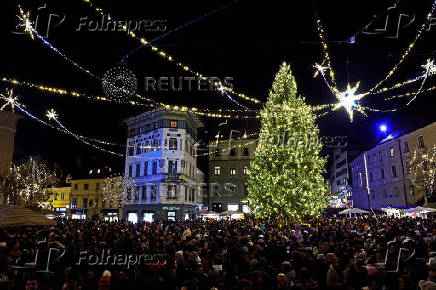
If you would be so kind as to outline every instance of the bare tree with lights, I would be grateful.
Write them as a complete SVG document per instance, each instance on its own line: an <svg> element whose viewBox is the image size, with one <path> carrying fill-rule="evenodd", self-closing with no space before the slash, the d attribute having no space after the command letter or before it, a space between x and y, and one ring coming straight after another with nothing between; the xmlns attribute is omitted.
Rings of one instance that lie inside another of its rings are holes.
<svg viewBox="0 0 436 290"><path fill-rule="evenodd" d="M117 201L118 207L121 207L124 201L129 201L137 196L134 195L137 194L135 190L136 188L136 184L132 178L116 177L109 177L104 180L102 191L102 195L103 201L109 202L112 204Z"/></svg>
<svg viewBox="0 0 436 290"><path fill-rule="evenodd" d="M0 183L1 191L3 195L3 200L5 204L16 205L22 205L40 207L46 208L48 204L47 202L51 194L46 189L55 185L56 181L56 176L47 166L44 162L38 161L31 157L27 161L20 165L12 165L7 175L3 177Z"/></svg>
<svg viewBox="0 0 436 290"><path fill-rule="evenodd" d="M410 164L410 174L411 178L410 181L414 188L424 190L425 194L424 198L427 203L428 196L432 197L431 196L436 189L436 144L431 146L426 146L423 148L416 148L412 154Z"/></svg>

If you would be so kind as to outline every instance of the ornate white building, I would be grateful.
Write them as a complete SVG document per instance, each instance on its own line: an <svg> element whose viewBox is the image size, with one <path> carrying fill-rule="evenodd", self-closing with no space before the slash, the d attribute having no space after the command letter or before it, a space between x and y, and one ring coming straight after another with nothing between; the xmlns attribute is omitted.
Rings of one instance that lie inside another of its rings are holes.
<svg viewBox="0 0 436 290"><path fill-rule="evenodd" d="M162 220L179 220L195 218L203 202L203 175L197 167L196 148L197 130L205 124L192 112L173 111L160 108L125 120L128 130L125 169L125 177L131 177L134 182L134 189L126 191L126 200L124 206L124 218L132 222Z"/></svg>

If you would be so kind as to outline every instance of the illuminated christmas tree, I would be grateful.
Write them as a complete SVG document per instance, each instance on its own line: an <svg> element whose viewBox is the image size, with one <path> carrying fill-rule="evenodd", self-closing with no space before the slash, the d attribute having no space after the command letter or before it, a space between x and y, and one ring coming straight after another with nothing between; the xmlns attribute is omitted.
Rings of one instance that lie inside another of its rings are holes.
<svg viewBox="0 0 436 290"><path fill-rule="evenodd" d="M268 101L261 113L261 129L254 159L251 164L248 186L248 197L251 210L256 217L269 220L276 219L282 222L289 221L299 221L320 215L328 204L326 197L328 187L322 175L325 169L326 158L320 157L322 145L319 141L319 131L316 123L316 117L311 110L310 106L306 104L303 97L298 96L297 87L289 65L284 63L277 74L270 92Z"/></svg>

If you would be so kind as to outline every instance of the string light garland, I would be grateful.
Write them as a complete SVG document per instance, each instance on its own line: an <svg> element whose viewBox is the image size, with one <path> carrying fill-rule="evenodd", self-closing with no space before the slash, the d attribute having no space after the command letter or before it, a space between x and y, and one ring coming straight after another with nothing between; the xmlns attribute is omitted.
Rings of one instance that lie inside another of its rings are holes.
<svg viewBox="0 0 436 290"><path fill-rule="evenodd" d="M416 92L403 94L400 96L414 96L407 104L408 105L413 102L420 93L424 91L423 88L426 81L429 76L436 74L436 69L432 60L427 60L427 63L423 66L426 70L423 74L411 79L397 83L390 87L380 88L380 86L388 80L396 72L415 46L418 40L421 36L425 28L430 21L436 7L436 0L434 0L429 13L427 14L423 23L419 29L415 37L401 56L399 62L394 65L384 78L367 91L355 95L358 85L352 88L348 83L346 91L340 91L337 86L335 78L335 74L331 64L330 56L324 30L320 19L318 18L316 22L319 39L320 39L323 52L323 59L321 64L316 63L314 66L316 70L314 76L315 77L321 75L324 81L331 92L337 98L338 102L333 109L334 110L344 107L351 121L353 121L353 111L358 111L365 115L365 110L367 109L371 111L383 111L372 108L363 106L359 104L361 99L368 95L384 93L391 90L400 88L418 81L422 80L420 86ZM327 72L329 77L327 78Z"/></svg>
<svg viewBox="0 0 436 290"><path fill-rule="evenodd" d="M217 81L214 79L205 76L200 72L195 70L188 65L179 61L177 61L170 55L165 51L151 44L148 40L143 37L137 37L134 31L129 31L127 26L124 25L120 28L131 38L137 40L140 44L149 48L153 52L162 58L172 63L173 63L184 71L188 72L202 80L206 81L217 89L222 87L222 83ZM227 92L244 100L257 104L261 104L262 102L255 98L242 93L237 92L232 88L226 88ZM81 0L94 9L96 12L110 20L113 18L109 14L104 12L102 8L97 7L93 4L91 0Z"/></svg>
<svg viewBox="0 0 436 290"><path fill-rule="evenodd" d="M98 139L86 137L82 135L73 132L67 128L59 121L58 116L54 109L51 109L47 111L46 116L49 120L49 121L53 121L61 128L66 132L71 135L72 135L76 138L83 139L90 142L94 142L99 143L104 145L121 146L125 146L119 144L100 140Z"/></svg>
<svg viewBox="0 0 436 290"><path fill-rule="evenodd" d="M183 111L192 111L201 116L211 118L245 119L257 119L261 116L257 115L242 115L238 113L249 113L253 110L229 109L224 109L212 110L205 108L199 109L195 107L191 107L175 105L171 105L163 103L151 104L146 104L136 101L121 101L121 103L132 106L138 106L155 108L160 106L170 110ZM114 102L114 101L103 96L92 95L72 90L61 88L57 88L46 85L17 80L16 78L0 77L0 81L1 81L10 85L34 89L63 96L70 96L76 98L85 98L93 101Z"/></svg>
<svg viewBox="0 0 436 290"><path fill-rule="evenodd" d="M137 98L149 102L151 107L157 107L154 100L143 96L135 92L137 87L137 82L135 76L128 70L124 68L118 67L107 72L102 79L70 58L68 57L44 38L34 29L32 21L30 19L30 13L25 13L23 9L19 5L19 13L18 18L22 21L21 26L25 27L24 31L34 40L34 35L39 39L47 46L73 65L94 78L102 82L103 89L106 95L105 97L97 97L97 99L106 100L112 99L116 102L123 103L135 104L136 102L132 100L124 100L124 98L135 96ZM224 88L224 92L227 97L239 106L249 111L254 111L234 100L228 92L234 92L232 88L223 87L221 82L211 81L211 80L200 75L196 75L200 78L207 81L217 88L221 90ZM203 116L215 118L220 118L220 114L216 114L204 113ZM78 92L72 92L73 96L79 96ZM162 103L158 103L157 106L166 106ZM182 67L186 70L187 66ZM60 93L63 93L61 89ZM223 117L229 117L228 115Z"/></svg>
<svg viewBox="0 0 436 290"><path fill-rule="evenodd" d="M93 147L93 148L106 153L117 156L123 157L126 155L109 150L106 149L91 143L81 136L74 133L63 127L59 128L54 126L39 118L34 115L34 114L17 104L15 104L16 109L17 108L23 113L32 119L42 124L58 131L69 135L73 137L80 142L84 143L86 145Z"/></svg>
<svg viewBox="0 0 436 290"><path fill-rule="evenodd" d="M235 1L226 4L207 13L206 13L199 17L188 22L173 29L171 29L165 33L149 41L151 43L155 42L163 38L168 36L170 34L197 22L220 11L225 9L239 2L239 0L233 0ZM143 45L138 46L138 47L131 51L127 54L121 59L120 64L125 62L132 54L144 47Z"/></svg>
<svg viewBox="0 0 436 290"><path fill-rule="evenodd" d="M379 87L393 75L404 61L410 53L414 47L415 47L416 43L421 36L426 27L431 20L433 14L436 7L436 0L434 0L429 13L427 14L424 22L423 22L414 39L409 45L402 55L401 56L399 61L387 74L383 79L376 84L369 90L367 94L369 94L376 90Z"/></svg>
<svg viewBox="0 0 436 290"><path fill-rule="evenodd" d="M19 4L18 6L19 10L18 19L22 22L18 25L23 27L23 31L28 34L31 39L34 40L36 36L41 42L74 66L94 78L99 79L96 75L76 62L60 51L47 40L38 33L34 27L33 23L30 19L30 13L23 10Z"/></svg>

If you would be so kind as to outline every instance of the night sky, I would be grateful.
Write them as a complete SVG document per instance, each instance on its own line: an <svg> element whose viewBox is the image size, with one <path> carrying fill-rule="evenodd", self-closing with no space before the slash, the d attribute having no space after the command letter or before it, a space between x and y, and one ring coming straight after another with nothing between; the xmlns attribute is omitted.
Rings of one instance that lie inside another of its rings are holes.
<svg viewBox="0 0 436 290"><path fill-rule="evenodd" d="M332 103L335 99L321 79L312 77L314 72L313 64L321 60L321 48L315 26L315 11L319 13L324 25L339 86L345 89L348 78L351 84L361 80L361 90L367 90L387 74L390 68L398 62L401 54L416 34L431 6L433 0L413 1L398 1L397 6L381 16L367 31L382 26L388 15L388 31L372 35L359 32L373 20L373 15L385 12L395 1L370 0L364 1L177 1L130 1L96 1L97 6L104 8L117 20L164 20L167 30L163 32L139 31L137 35L152 39L218 8L228 5L219 11L160 39L155 44L207 76L232 77L235 89L265 101L275 75L283 60L291 64L301 94L313 105ZM32 16L39 15L42 32L50 14L65 15L65 21L49 30L48 40L72 59L100 76L117 65L123 56L137 47L138 43L122 32L77 30L82 16L98 21L102 18L80 0L60 1L49 0L45 1L6 1L0 10L2 23L0 69L1 76L13 77L22 80L102 95L101 84L67 62L37 40L32 41L28 36L11 33L17 24L17 4L30 11ZM411 106L405 107L406 100L386 103L380 96L369 96L364 103L380 109L399 108L395 113L369 113L368 118L356 113L354 123L350 122L344 110L338 110L320 118L318 122L322 136L346 136L350 147L361 151L382 139L377 125L385 121L392 131L408 131L436 120L435 92L422 94ZM39 116L44 116L47 109L54 108L59 114L59 120L73 131L89 137L125 143L126 133L121 120L146 110L143 108L78 99L17 87L15 91L29 110ZM117 169L123 169L124 160L95 150L70 137L43 126L27 118L19 122L16 137L16 150L14 159L18 161L30 155L39 155L51 163L56 163L68 173L80 169L107 165ZM174 77L191 76L153 53L147 48L142 48L131 55L125 65L137 76L139 93L167 103L213 109L238 107L218 92L144 92L144 77ZM422 72L421 65L429 58L435 58L436 24L431 31L426 31L409 57L387 85L416 76ZM200 135L205 141L216 134L219 129L226 130L232 129L253 132L259 128L260 122L255 120L243 121L229 120L226 128L217 125L225 120L204 119L207 126ZM345 41L356 34L356 42L350 45ZM425 86L435 85L433 76ZM406 14L401 19L397 36L398 19L401 14ZM0 82L0 90L4 91L6 85Z"/></svg>

